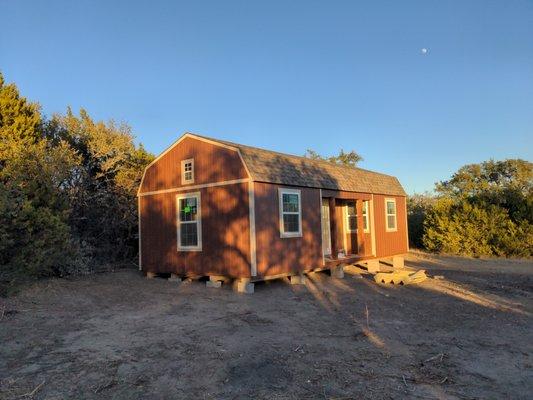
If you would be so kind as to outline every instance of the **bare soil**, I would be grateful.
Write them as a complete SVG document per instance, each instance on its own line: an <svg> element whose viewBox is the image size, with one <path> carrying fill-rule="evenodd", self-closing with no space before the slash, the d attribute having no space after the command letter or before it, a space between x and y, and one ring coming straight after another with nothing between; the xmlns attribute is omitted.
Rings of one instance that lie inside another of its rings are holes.
<svg viewBox="0 0 533 400"><path fill-rule="evenodd" d="M236 294L228 288L213 289L198 281L179 285L161 279L147 280L137 271L130 270L71 279L56 279L31 285L13 297L0 299L0 399L74 399L172 399L177 398L206 399L399 399L403 398L468 399L527 399L533 392L533 266L531 261L505 260L479 260L419 254L410 254L406 263L409 267L426 269L430 276L443 275L445 279L430 279L420 284L400 287L377 285L364 270L350 266L344 279L331 278L326 272L313 274L305 286L289 285L287 279L258 284L254 295Z"/></svg>

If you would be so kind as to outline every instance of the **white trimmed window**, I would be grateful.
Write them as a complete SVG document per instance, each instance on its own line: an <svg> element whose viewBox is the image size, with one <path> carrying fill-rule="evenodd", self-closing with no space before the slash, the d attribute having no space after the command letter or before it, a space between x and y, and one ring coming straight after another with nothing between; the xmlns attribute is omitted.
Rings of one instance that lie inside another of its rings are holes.
<svg viewBox="0 0 533 400"><path fill-rule="evenodd" d="M196 192L177 195L177 247L179 251L199 251L202 249L201 226L201 201L200 192Z"/></svg>
<svg viewBox="0 0 533 400"><path fill-rule="evenodd" d="M388 232L397 231L397 221L396 204L396 200L394 199L385 199L386 226L386 231Z"/></svg>
<svg viewBox="0 0 533 400"><path fill-rule="evenodd" d="M302 236L301 217L301 191L294 189L279 189L279 199L280 221L280 237L284 238L287 237L297 237Z"/></svg>
<svg viewBox="0 0 533 400"><path fill-rule="evenodd" d="M363 224L364 232L367 233L369 232L369 201L363 201L362 213L363 219Z"/></svg>
<svg viewBox="0 0 533 400"><path fill-rule="evenodd" d="M357 216L356 205L355 201L348 201L346 204L347 231L350 232L356 232L357 230Z"/></svg>
<svg viewBox="0 0 533 400"><path fill-rule="evenodd" d="M181 180L182 184L187 184L194 183L194 159L190 159L182 160L181 163Z"/></svg>

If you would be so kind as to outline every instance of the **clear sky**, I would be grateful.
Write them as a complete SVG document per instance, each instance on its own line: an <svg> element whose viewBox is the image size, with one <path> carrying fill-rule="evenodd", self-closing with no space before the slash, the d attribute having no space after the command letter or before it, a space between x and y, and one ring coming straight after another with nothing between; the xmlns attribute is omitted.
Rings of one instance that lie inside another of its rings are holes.
<svg viewBox="0 0 533 400"><path fill-rule="evenodd" d="M85 107L94 118L126 121L147 149L158 154L186 130L297 155L310 148L326 155L353 148L365 158L360 167L396 175L409 193L426 191L464 164L495 158L533 158L533 0L429 1L252 1L52 1L0 0L0 68L8 82L14 81L24 95L41 104L45 114Z"/></svg>

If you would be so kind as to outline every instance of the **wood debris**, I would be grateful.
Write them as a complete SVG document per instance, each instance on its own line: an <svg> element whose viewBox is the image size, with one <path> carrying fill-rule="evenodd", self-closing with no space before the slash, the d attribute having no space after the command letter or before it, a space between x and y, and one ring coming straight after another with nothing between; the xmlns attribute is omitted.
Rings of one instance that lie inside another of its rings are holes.
<svg viewBox="0 0 533 400"><path fill-rule="evenodd" d="M378 283L388 284L403 285L414 284L419 283L427 279L427 274L426 276L425 270L420 270L415 272L407 271L398 271L377 273L374 277L374 280Z"/></svg>

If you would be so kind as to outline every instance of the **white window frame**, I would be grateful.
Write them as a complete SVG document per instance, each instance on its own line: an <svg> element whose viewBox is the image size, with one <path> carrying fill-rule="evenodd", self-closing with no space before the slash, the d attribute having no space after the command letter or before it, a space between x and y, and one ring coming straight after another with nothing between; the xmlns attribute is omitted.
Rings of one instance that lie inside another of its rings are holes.
<svg viewBox="0 0 533 400"><path fill-rule="evenodd" d="M358 226L357 201L362 201L363 207L362 205L362 210L363 228L366 221L366 230L364 227L363 232L366 233L370 233L369 205L369 201L365 200L347 200L345 207L345 225L346 229L345 229L347 233L358 233L358 227L353 230L350 229L349 219L350 217L348 211L348 202L353 201L355 204L355 213L356 211L355 217L357 222L356 225ZM366 213L364 212L366 203Z"/></svg>
<svg viewBox="0 0 533 400"><path fill-rule="evenodd" d="M302 237L302 219L301 196L301 190L295 189L281 188L278 190L279 200L279 214L280 238L285 238ZM284 232L283 214L298 214L299 226L299 232ZM298 195L298 204L299 212L283 212L283 194L294 194Z"/></svg>
<svg viewBox="0 0 533 400"><path fill-rule="evenodd" d="M176 213L177 235L177 251L202 251L202 231L201 204L201 196L200 192L190 192L176 195ZM194 221L186 221L182 222L180 219L180 200L184 199L187 198L196 198L197 204L197 220L193 222ZM198 238L197 242L197 246L181 246L181 224L185 223L197 223L197 234Z"/></svg>
<svg viewBox="0 0 533 400"><path fill-rule="evenodd" d="M385 198L385 204L384 202L385 208L385 218L386 232L396 232L398 227L397 226L398 222L397 213L397 208L396 199L392 198ZM393 215L388 213L387 203L388 203L390 202L394 203L394 211ZM394 216L395 223L395 227L394 228L390 228L388 218L390 216Z"/></svg>
<svg viewBox="0 0 533 400"><path fill-rule="evenodd" d="M369 233L370 231L370 222L369 215L370 201L366 200L363 200L362 211L364 233ZM365 224L366 222L366 229L364 228ZM366 211L365 208L365 203L366 205Z"/></svg>
<svg viewBox="0 0 533 400"><path fill-rule="evenodd" d="M181 181L182 185L190 184L194 183L195 179L195 171L194 158L189 158L191 159L182 160L181 163ZM191 165L191 174L192 178L188 180L185 177L186 173L185 169L185 165L187 164L190 163Z"/></svg>
<svg viewBox="0 0 533 400"><path fill-rule="evenodd" d="M346 233L356 233L358 230L358 228L354 229L355 230L350 229L350 216L348 212L349 206L348 207L348 202L353 202L354 204L355 215L356 221L356 228L357 226L357 205L356 200L348 200L345 205L345 221Z"/></svg>

